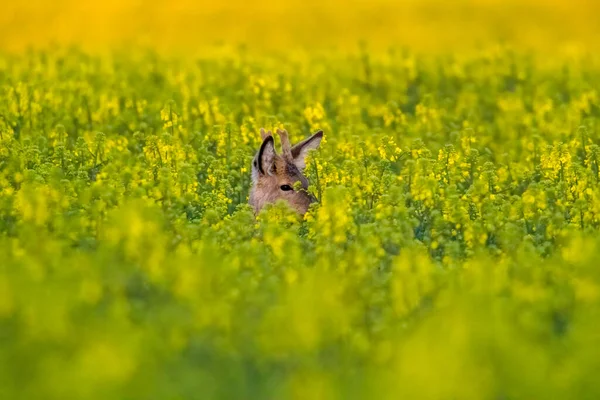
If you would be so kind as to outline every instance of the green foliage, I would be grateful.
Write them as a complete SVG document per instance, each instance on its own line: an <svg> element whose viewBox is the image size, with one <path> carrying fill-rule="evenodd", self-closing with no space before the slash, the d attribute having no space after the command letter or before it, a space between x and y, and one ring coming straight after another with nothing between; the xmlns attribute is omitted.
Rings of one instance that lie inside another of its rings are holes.
<svg viewBox="0 0 600 400"><path fill-rule="evenodd" d="M407 398L432 399L597 399L600 393L596 372L600 365L600 339L595 322L600 315L600 258L599 100L600 65L593 59L541 60L507 51L468 58L418 58L404 51L352 56L334 53L323 57L232 54L189 61L136 53L99 57L58 49L19 56L0 55L0 398L7 399ZM309 157L306 173L318 201L302 219L284 203L272 204L255 217L247 204L251 160L260 143L259 127L288 129L295 143L320 128L326 133L320 150Z"/></svg>

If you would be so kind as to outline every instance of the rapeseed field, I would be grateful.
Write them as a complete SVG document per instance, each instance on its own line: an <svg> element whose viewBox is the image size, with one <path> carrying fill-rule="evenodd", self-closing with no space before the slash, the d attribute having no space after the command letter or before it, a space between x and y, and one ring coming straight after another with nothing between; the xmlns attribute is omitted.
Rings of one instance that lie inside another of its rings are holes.
<svg viewBox="0 0 600 400"><path fill-rule="evenodd" d="M92 4L63 0L5 4L0 21L0 399L11 399L596 399L600 397L600 189L600 108L599 5L592 1L373 1L275 2L109 1ZM272 203L256 216L248 203L252 161L261 144L260 128L287 130L295 143L322 129L324 136L319 149L309 154L305 170L315 202L303 217L283 202Z"/></svg>

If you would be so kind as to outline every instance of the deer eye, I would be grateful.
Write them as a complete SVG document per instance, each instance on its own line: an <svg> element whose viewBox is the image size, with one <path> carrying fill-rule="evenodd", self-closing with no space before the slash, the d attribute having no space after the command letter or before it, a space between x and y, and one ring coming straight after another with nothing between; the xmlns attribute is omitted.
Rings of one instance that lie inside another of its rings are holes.
<svg viewBox="0 0 600 400"><path fill-rule="evenodd" d="M284 191L289 191L294 189L289 185L283 185L279 188Z"/></svg>

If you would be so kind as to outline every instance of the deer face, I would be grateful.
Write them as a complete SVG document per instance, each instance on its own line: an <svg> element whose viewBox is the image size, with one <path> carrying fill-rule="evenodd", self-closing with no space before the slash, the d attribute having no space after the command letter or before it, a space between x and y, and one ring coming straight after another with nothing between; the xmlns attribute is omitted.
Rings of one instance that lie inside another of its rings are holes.
<svg viewBox="0 0 600 400"><path fill-rule="evenodd" d="M282 199L286 201L300 214L304 214L315 200L307 191L309 183L303 172L305 165L305 159L309 151L318 148L324 133L320 131L294 146L290 145L288 135L285 130L278 130L282 146L282 154L277 154L274 145L274 139L270 131L266 132L261 128L262 144L253 161L252 170L253 185L250 192L249 202L257 214L266 204Z"/></svg>

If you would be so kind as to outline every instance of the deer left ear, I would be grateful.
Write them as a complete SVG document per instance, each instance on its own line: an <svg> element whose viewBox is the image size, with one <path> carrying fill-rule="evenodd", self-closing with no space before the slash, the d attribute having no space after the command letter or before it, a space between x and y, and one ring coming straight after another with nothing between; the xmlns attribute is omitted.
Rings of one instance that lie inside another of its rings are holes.
<svg viewBox="0 0 600 400"><path fill-rule="evenodd" d="M320 145L321 141L323 137L323 131L320 130L308 138L298 143L291 148L291 153L295 164L298 169L303 170L306 166L305 159L308 154L310 150L316 150Z"/></svg>
<svg viewBox="0 0 600 400"><path fill-rule="evenodd" d="M261 128L260 131L261 139L264 141L268 136L272 136L272 132L270 131L271 130L267 131L263 128Z"/></svg>
<svg viewBox="0 0 600 400"><path fill-rule="evenodd" d="M274 146L274 140L272 136L266 136L262 144L257 157L258 169L260 173L264 175L268 174L271 175L275 161L276 154Z"/></svg>

